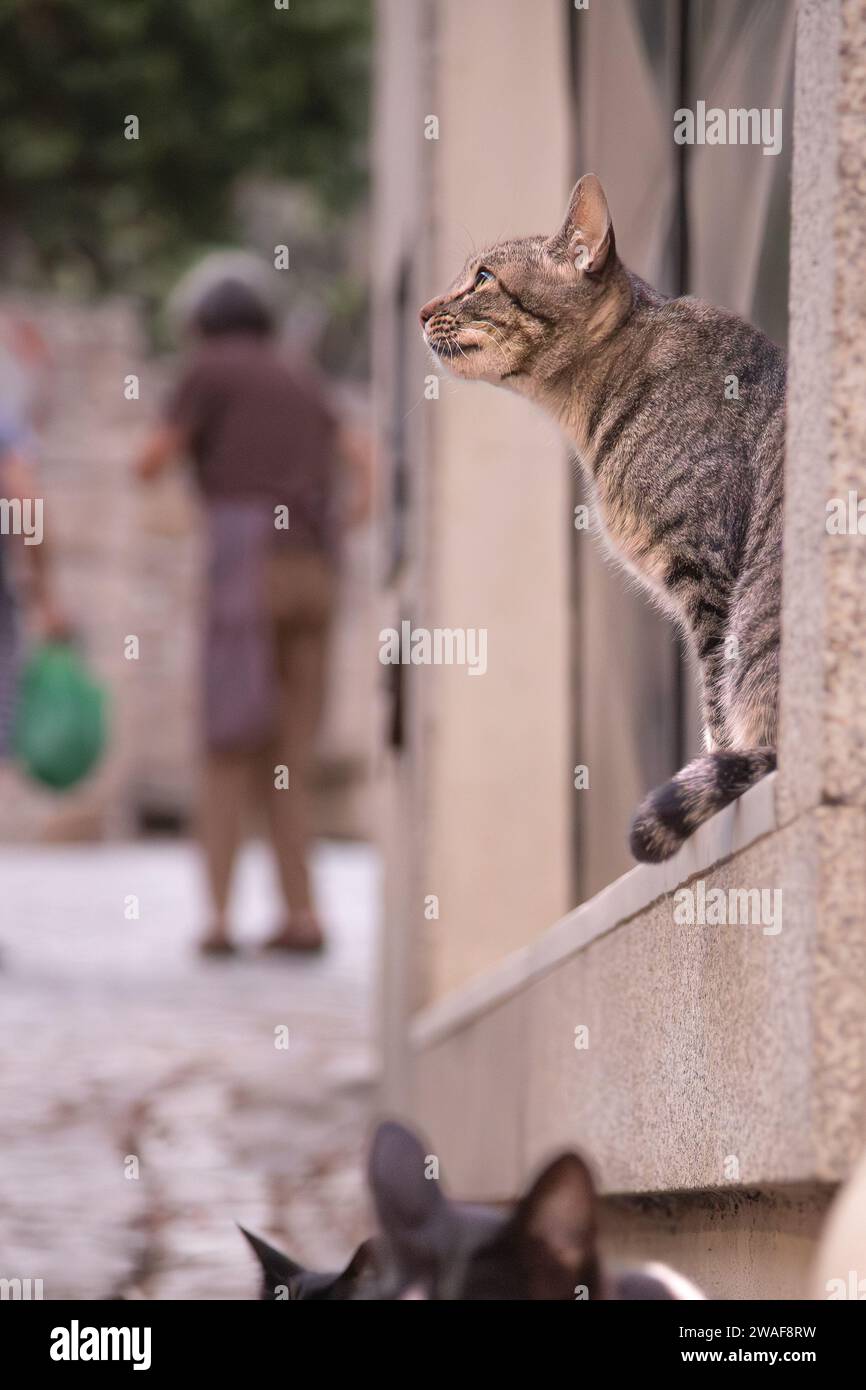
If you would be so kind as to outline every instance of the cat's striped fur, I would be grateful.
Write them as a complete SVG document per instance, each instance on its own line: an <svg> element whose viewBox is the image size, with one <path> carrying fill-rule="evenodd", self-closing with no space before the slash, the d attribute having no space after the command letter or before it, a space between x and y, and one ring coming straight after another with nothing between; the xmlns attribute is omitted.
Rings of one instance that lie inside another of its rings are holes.
<svg viewBox="0 0 866 1390"><path fill-rule="evenodd" d="M564 225L555 235L504 242L470 260L450 290L420 311L427 343L459 376L501 384L526 394L555 416L573 442L591 489L603 535L617 557L683 626L700 666L707 752L646 798L636 813L631 832L632 852L643 861L665 860L699 825L774 768L780 627L781 543L786 368L783 353L762 334L729 312L691 298L667 299L625 268L619 259L604 193L596 177L588 174L574 189ZM725 398L734 377L737 396Z"/></svg>

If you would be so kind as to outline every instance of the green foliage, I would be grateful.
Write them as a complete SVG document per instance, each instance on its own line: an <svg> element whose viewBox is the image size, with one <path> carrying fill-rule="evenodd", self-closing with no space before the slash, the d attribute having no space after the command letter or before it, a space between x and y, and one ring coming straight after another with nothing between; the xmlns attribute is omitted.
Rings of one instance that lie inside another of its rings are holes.
<svg viewBox="0 0 866 1390"><path fill-rule="evenodd" d="M364 186L370 20L368 0L292 0L288 10L277 9L273 0L0 0L0 251L5 266L23 250L40 280L86 279L99 289L151 287L198 248L233 237L233 190L241 178L260 176L304 181L334 213L350 206ZM124 122L130 114L139 117L140 139L125 139Z"/></svg>

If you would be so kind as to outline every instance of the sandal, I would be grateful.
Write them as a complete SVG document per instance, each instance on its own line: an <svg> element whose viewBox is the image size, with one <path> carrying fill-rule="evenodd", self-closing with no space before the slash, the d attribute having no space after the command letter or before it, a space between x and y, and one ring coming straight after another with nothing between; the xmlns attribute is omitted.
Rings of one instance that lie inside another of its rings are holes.
<svg viewBox="0 0 866 1390"><path fill-rule="evenodd" d="M294 918L283 926L270 938L263 943L263 950L299 953L315 953L324 950L325 940L320 925L312 913L300 917Z"/></svg>
<svg viewBox="0 0 866 1390"><path fill-rule="evenodd" d="M224 937L206 936L198 943L198 951L202 956L214 958L224 958L234 956L237 952L237 946L229 939Z"/></svg>

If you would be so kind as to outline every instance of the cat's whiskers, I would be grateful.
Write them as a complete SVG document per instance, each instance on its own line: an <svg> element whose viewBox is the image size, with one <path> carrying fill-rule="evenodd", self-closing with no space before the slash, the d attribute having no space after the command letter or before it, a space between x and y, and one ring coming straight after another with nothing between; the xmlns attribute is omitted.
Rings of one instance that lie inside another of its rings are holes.
<svg viewBox="0 0 866 1390"><path fill-rule="evenodd" d="M466 326L468 329L479 333L484 337L489 338L491 342L499 351L503 357L506 367L506 373L510 375L513 371L513 365L508 356L505 348L503 344L493 337L492 332L488 331L497 327L487 321L474 321Z"/></svg>
<svg viewBox="0 0 866 1390"><path fill-rule="evenodd" d="M510 375L514 372L513 364L507 352L504 344L492 335L502 332L497 326L488 320L474 320L460 326L462 330L473 332L489 339L492 345L499 351L505 365L505 375ZM468 361L469 357L455 335L441 338L436 344L428 343L439 356L446 357L452 364L455 356L455 349Z"/></svg>
<svg viewBox="0 0 866 1390"><path fill-rule="evenodd" d="M468 356L459 342L455 338L455 345L458 349L461 354L467 361L469 360Z"/></svg>

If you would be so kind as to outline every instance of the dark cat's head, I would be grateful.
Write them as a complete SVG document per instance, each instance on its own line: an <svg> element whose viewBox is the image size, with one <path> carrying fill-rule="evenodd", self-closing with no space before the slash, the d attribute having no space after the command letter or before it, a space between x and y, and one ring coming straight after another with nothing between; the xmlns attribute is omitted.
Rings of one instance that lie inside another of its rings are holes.
<svg viewBox="0 0 866 1390"><path fill-rule="evenodd" d="M591 354L594 344L609 334L626 313L631 296L628 277L617 258L612 224L604 191L596 176L588 173L575 185L563 225L552 235L509 240L472 255L446 293L430 301L419 311L425 341L438 358L460 377L510 385L522 389L553 387L561 375L572 371L583 353Z"/></svg>
<svg viewBox="0 0 866 1390"><path fill-rule="evenodd" d="M440 1185L435 1157L426 1153L416 1137L399 1124L389 1123L378 1128L370 1160L370 1185L388 1254L383 1263L393 1269L391 1297L439 1300L568 1300L603 1297L596 1245L596 1201L592 1178L582 1158L567 1152L546 1166L515 1206L508 1213L450 1201Z"/></svg>
<svg viewBox="0 0 866 1390"><path fill-rule="evenodd" d="M374 1139L369 1166L369 1181L381 1234L362 1243L343 1272L319 1273L307 1270L259 1238L240 1228L257 1256L263 1273L262 1300L587 1300L610 1299L643 1300L703 1298L698 1289L672 1270L652 1265L603 1276L596 1243L598 1202L591 1174L580 1156L566 1152L547 1165L514 1206L506 1210L451 1201L441 1187L437 1161L405 1127L391 1121L380 1126Z"/></svg>
<svg viewBox="0 0 866 1390"><path fill-rule="evenodd" d="M377 1274L376 1242L371 1239L361 1244L344 1270L338 1273L320 1273L306 1269L260 1238L240 1227L242 1233L250 1244L261 1266L262 1278L260 1298L267 1301L326 1300L349 1300L378 1296L379 1280Z"/></svg>

